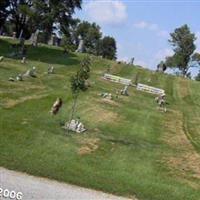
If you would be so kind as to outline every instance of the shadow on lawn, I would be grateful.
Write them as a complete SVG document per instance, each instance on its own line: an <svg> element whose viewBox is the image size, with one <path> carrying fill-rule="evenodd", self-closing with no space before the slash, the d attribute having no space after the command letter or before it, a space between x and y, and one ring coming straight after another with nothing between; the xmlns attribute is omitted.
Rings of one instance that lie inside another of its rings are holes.
<svg viewBox="0 0 200 200"><path fill-rule="evenodd" d="M62 49L55 48L53 45L51 49L49 46L41 46L40 43L38 47L34 47L28 44L26 44L27 50L27 59L29 60L42 62L51 64L70 65L75 65L79 64L79 62L76 55L72 53L64 54ZM13 44L17 42L15 41L9 41L0 39L0 56L8 57L11 58L10 55L11 54L13 50L11 46Z"/></svg>

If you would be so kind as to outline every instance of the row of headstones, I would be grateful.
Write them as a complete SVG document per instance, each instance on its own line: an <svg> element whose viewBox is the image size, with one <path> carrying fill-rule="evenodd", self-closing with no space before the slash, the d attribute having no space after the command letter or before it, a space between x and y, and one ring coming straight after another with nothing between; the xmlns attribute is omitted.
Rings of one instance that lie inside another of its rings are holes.
<svg viewBox="0 0 200 200"><path fill-rule="evenodd" d="M117 90L115 96L116 99L120 98L119 97L119 95L128 96L129 96L128 91L128 87L130 86L126 85L122 90ZM101 97L106 99L113 100L114 99L114 95L111 93L103 92L99 94Z"/></svg>
<svg viewBox="0 0 200 200"><path fill-rule="evenodd" d="M15 81L15 80L19 81L23 81L23 77L34 77L35 79L36 75L36 69L34 66L33 68L28 70L23 74L21 74L21 73L16 76L15 78L13 77L9 77L9 81ZM51 66L48 68L47 74L54 74L55 72L54 68L55 67ZM21 61L21 63L25 64L26 62L26 57L23 57ZM0 56L0 61L1 63L4 59L4 56Z"/></svg>
<svg viewBox="0 0 200 200"><path fill-rule="evenodd" d="M40 32L41 31L37 29L33 34L32 32L30 39L31 43L33 46L37 46L38 42L38 37ZM59 46L60 44L61 39L59 38L54 34L52 34L50 39L48 43L50 45L54 45ZM80 36L78 37L79 41L79 44L77 50L76 48L76 52L83 53L85 49L85 43L82 37ZM24 44L24 38L22 38L23 30L20 34L20 41L23 41ZM133 65L134 61L134 57L133 59L132 57L129 63L129 64ZM13 32L13 38L16 39L16 32Z"/></svg>
<svg viewBox="0 0 200 200"><path fill-rule="evenodd" d="M142 90L148 92L153 93L158 95L155 99L156 103L160 106L158 107L160 111L166 112L167 110L166 105L166 101L165 97L166 97L164 90L157 88L156 88L146 85L138 83L137 82L136 87L138 90ZM122 90L116 92L116 96L114 97L118 98L119 96L119 94L126 96L128 96L128 87L130 86L126 85ZM112 93L110 93L104 92L100 94L101 97L106 99L113 100L114 96L113 97ZM142 87L142 86L145 88L141 89L143 88L140 89L140 85Z"/></svg>
<svg viewBox="0 0 200 200"><path fill-rule="evenodd" d="M32 45L35 46L37 46L38 42L38 37L40 32L41 31L37 29L36 31L31 34L31 36L29 40L30 40ZM49 45L54 45L59 46L60 44L60 38L58 38L55 34L51 34L50 40L48 42ZM12 35L13 39L17 39L16 35L16 31L15 33L14 31ZM21 31L20 36L19 35L20 40L25 39L21 36L23 35L23 31Z"/></svg>
<svg viewBox="0 0 200 200"><path fill-rule="evenodd" d="M9 77L9 79L7 80L14 82L15 80L18 81L23 81L23 78L26 77L31 77L36 78L37 76L36 71L36 67L31 67L33 68L26 71L26 72L22 74L23 73L18 74L15 78L13 77ZM52 66L48 68L48 70L47 74L53 74L54 72L54 67Z"/></svg>
<svg viewBox="0 0 200 200"><path fill-rule="evenodd" d="M12 82L16 80L19 81L23 81L23 78L26 77L35 77L33 78L37 77L36 74L36 67L31 67L33 68L26 71L26 72L22 74L23 73L18 74L15 78L13 77L9 77L9 81L13 81Z"/></svg>
<svg viewBox="0 0 200 200"><path fill-rule="evenodd" d="M37 46L38 42L38 36L40 32L39 30L35 30L37 31L33 33L32 34L30 38L31 43L33 46ZM54 45L59 46L60 44L60 40L62 39L58 38L55 34L52 34L50 39L48 43L50 45ZM80 35L79 37L79 43L78 47L76 51L77 52L83 53L85 48L84 45L84 41Z"/></svg>

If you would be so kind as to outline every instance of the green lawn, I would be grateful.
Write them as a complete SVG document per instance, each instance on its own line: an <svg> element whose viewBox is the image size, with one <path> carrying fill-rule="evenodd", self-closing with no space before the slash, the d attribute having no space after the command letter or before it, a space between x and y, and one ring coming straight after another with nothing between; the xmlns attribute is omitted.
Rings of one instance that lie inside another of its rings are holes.
<svg viewBox="0 0 200 200"><path fill-rule="evenodd" d="M36 48L28 46L28 64L21 64L19 59L9 58L10 48L10 43L15 42L9 39L0 39L0 54L6 58L0 64L0 166L38 176L46 177L127 197L136 197L140 200L196 200L200 199L200 140L199 128L200 124L200 87L199 83L169 75L162 75L142 68L138 66L128 66L92 56L91 79L92 86L88 91L81 93L78 103L77 114L89 130L84 134L68 134L60 127L69 117L72 100L70 89L70 76L75 73L84 54L74 54L64 55L59 47L53 47L42 45ZM125 77L132 78L139 72L139 82L166 89L169 112L163 113L157 110L153 95L137 91L133 88L129 89L130 96L117 98L112 102L103 101L98 94L105 91L113 93L118 89L122 89L123 86L100 79L102 75L110 65L112 73ZM29 78L22 82L9 82L8 78L28 69L35 65L38 72L38 78ZM52 104L58 96L63 98L64 104L58 116L50 116L49 111ZM50 64L55 67L56 74L49 75L45 74Z"/></svg>

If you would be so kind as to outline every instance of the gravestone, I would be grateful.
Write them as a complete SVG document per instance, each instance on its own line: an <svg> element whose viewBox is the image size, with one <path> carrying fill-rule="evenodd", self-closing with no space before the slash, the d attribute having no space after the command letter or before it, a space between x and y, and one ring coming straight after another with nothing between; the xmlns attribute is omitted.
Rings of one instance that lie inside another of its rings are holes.
<svg viewBox="0 0 200 200"><path fill-rule="evenodd" d="M54 67L52 66L48 68L48 74L53 74L54 72Z"/></svg>
<svg viewBox="0 0 200 200"><path fill-rule="evenodd" d="M128 85L126 85L123 90L120 91L121 95L128 96L129 96L128 91Z"/></svg>
<svg viewBox="0 0 200 200"><path fill-rule="evenodd" d="M100 96L106 99L112 100L113 98L112 94L110 93L108 93L104 92L100 94Z"/></svg>
<svg viewBox="0 0 200 200"><path fill-rule="evenodd" d="M13 39L16 39L16 32L13 32L12 35Z"/></svg>
<svg viewBox="0 0 200 200"><path fill-rule="evenodd" d="M30 40L32 45L35 46L37 46L38 42L38 36L40 31L38 29L33 33L32 34Z"/></svg>
<svg viewBox="0 0 200 200"><path fill-rule="evenodd" d="M166 112L167 110L166 105L165 107L166 103L166 100L165 99L166 95L164 94L162 94L158 96L155 98L156 103L159 105L159 109L162 111Z"/></svg>
<svg viewBox="0 0 200 200"><path fill-rule="evenodd" d="M86 131L86 129L83 124L83 123L78 120L73 119L69 122L66 122L64 127L63 128L67 130L70 130L77 133L82 133Z"/></svg>
<svg viewBox="0 0 200 200"><path fill-rule="evenodd" d="M36 75L36 68L34 67L31 69L26 71L23 76L26 77L34 77L35 79Z"/></svg>
<svg viewBox="0 0 200 200"><path fill-rule="evenodd" d="M57 39L56 35L55 34L51 34L50 40L48 42L49 45L56 45Z"/></svg>
<svg viewBox="0 0 200 200"><path fill-rule="evenodd" d="M4 56L0 56L0 62L4 60Z"/></svg>
<svg viewBox="0 0 200 200"><path fill-rule="evenodd" d="M16 80L19 81L23 81L23 79L22 74L18 74L16 77Z"/></svg>
<svg viewBox="0 0 200 200"><path fill-rule="evenodd" d="M26 63L26 57L22 57L21 63L24 64Z"/></svg>
<svg viewBox="0 0 200 200"><path fill-rule="evenodd" d="M77 49L76 52L83 53L84 51L84 41L80 35L79 37L79 44Z"/></svg>
<svg viewBox="0 0 200 200"><path fill-rule="evenodd" d="M16 80L12 77L9 77L8 81L14 82Z"/></svg>

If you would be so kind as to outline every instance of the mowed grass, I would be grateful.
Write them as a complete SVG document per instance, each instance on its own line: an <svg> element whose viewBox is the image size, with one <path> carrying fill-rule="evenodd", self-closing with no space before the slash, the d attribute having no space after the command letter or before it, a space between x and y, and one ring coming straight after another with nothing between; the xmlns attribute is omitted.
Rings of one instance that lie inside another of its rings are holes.
<svg viewBox="0 0 200 200"><path fill-rule="evenodd" d="M132 198L144 200L200 200L200 185L199 178L200 172L198 165L200 160L198 156L199 147L199 103L200 97L198 92L200 88L198 83L168 75L163 75L135 66L120 64L92 56L92 62L90 82L92 86L85 92L80 94L78 101L77 114L88 130L83 134L68 134L61 127L64 122L69 119L72 98L70 90L70 76L75 73L84 54L75 54L63 55L61 48L42 45L36 48L28 46L28 64L21 64L19 59L9 58L10 48L10 43L17 42L10 39L0 39L0 54L6 58L0 64L0 165L7 168L78 185ZM162 113L157 110L153 95L137 91L132 86L129 90L130 96L108 101L102 100L98 94L102 92L110 92L114 94L118 88L122 90L123 86L103 80L100 76L110 67L112 73L133 79L138 73L140 82L165 89L167 94L168 112ZM9 82L8 78L28 69L35 65L38 73L38 78L28 78L21 82ZM50 107L57 97L61 97L65 103L58 115L52 117L49 113ZM56 73L51 75L44 74L50 65L54 65ZM186 152L190 154L185 158Z"/></svg>

